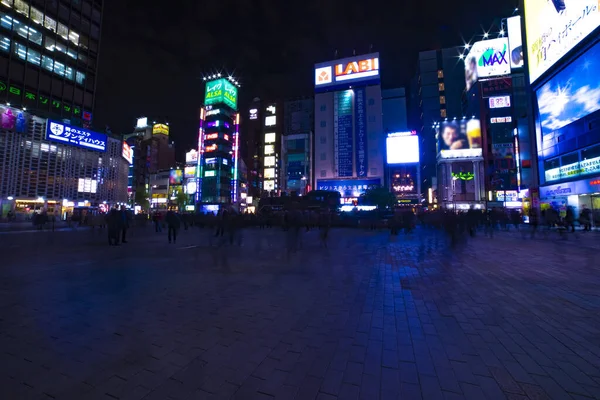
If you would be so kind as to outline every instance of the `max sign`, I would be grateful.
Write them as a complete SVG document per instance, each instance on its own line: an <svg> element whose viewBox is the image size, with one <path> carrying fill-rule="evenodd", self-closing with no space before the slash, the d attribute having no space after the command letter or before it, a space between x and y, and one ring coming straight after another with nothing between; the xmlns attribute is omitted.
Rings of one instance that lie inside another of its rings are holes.
<svg viewBox="0 0 600 400"><path fill-rule="evenodd" d="M498 38L477 42L473 44L470 51L465 60L465 64L467 79L476 82L478 78L483 78L487 77L500 76L510 74L510 63L508 57L508 38Z"/></svg>
<svg viewBox="0 0 600 400"><path fill-rule="evenodd" d="M315 87L319 88L332 87L336 87L341 88L360 83L371 84L378 84L380 79L379 72L379 53L373 53L319 64L315 64Z"/></svg>

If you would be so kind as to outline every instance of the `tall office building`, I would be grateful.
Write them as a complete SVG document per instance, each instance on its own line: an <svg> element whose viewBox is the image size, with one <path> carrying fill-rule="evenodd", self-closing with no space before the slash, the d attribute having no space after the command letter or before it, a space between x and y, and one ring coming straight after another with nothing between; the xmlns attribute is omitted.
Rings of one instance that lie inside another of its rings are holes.
<svg viewBox="0 0 600 400"><path fill-rule="evenodd" d="M87 129L92 121L102 13L102 1L88 0L66 2L33 0L1 0L0 5L0 100L1 106L0 145L0 201L2 213L13 211L19 216L42 210L63 217L78 207L91 207L106 208L105 201L108 205L127 201L127 173L130 155L120 138Z"/></svg>
<svg viewBox="0 0 600 400"><path fill-rule="evenodd" d="M461 120L464 115L463 110L465 82L464 73L464 65L458 58L463 49L456 47L437 50L424 51L419 53L416 76L411 81L409 100L409 127L416 130L420 139L421 188L424 194L428 189L436 186L437 153L435 131L432 126L441 120L457 118Z"/></svg>
<svg viewBox="0 0 600 400"><path fill-rule="evenodd" d="M64 2L44 0L3 0L0 4L0 102L9 103L13 107L24 108L38 116L70 121L71 125L89 125L92 120L95 98L95 90L102 15L102 0L88 0Z"/></svg>
<svg viewBox="0 0 600 400"><path fill-rule="evenodd" d="M381 186L383 182L384 170L385 135L382 123L382 100L379 70L379 53L374 53L317 64L314 69L315 79L315 153L314 169L315 189L320 190L332 190L340 192L344 204L353 204L368 188Z"/></svg>
<svg viewBox="0 0 600 400"><path fill-rule="evenodd" d="M281 142L281 191L290 194L305 194L312 189L311 183L313 179L312 153L314 141L313 142L314 116L314 100L311 98L303 99L289 100L284 102L284 119L283 136Z"/></svg>
<svg viewBox="0 0 600 400"><path fill-rule="evenodd" d="M204 210L214 211L224 204L239 203L238 159L239 155L239 129L240 117L237 111L238 89L237 82L232 78L216 78L206 83L204 106L200 111L199 146L199 190L197 198L202 204Z"/></svg>

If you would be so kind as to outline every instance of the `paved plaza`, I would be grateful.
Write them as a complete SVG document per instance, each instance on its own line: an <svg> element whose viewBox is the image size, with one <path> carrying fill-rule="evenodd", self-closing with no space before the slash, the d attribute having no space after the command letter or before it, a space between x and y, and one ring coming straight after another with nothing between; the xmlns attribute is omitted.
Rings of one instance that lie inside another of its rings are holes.
<svg viewBox="0 0 600 400"><path fill-rule="evenodd" d="M333 230L328 250L320 247L316 231L303 235L300 251L288 258L285 248L288 237L279 229L245 231L242 246L209 247L213 235L202 229L183 230L176 244L167 244L166 234L140 228L133 230L128 244L110 248L103 233L87 230L70 231L0 233L0 399L145 399L350 399L600 399L600 265L598 254L600 234L593 233L568 240L523 238L519 233L500 233L493 239L479 236L452 250L441 233L419 229L416 233L390 238L389 233L358 230Z"/></svg>

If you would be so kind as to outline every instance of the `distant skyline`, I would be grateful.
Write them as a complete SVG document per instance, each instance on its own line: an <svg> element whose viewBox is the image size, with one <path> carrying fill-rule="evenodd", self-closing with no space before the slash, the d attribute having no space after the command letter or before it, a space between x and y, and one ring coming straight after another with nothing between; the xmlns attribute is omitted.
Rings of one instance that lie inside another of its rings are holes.
<svg viewBox="0 0 600 400"><path fill-rule="evenodd" d="M198 109L203 102L204 86L203 76L218 72L233 74L241 83L239 104L244 108L255 96L267 99L306 96L313 94L314 63L371 52L380 52L382 85L387 88L405 86L414 72L419 51L457 46L488 29L496 19L510 16L519 1L483 3L477 0L453 2L437 0L409 0L391 3L378 0L367 2L333 0L325 3L311 0L299 3L273 3L266 0L205 2L185 2L174 7L171 3L136 0L123 0L118 2L106 1L100 55L94 125L98 131L109 125L114 133L127 133L133 130L136 118L141 116L169 120L179 156L197 143Z"/></svg>

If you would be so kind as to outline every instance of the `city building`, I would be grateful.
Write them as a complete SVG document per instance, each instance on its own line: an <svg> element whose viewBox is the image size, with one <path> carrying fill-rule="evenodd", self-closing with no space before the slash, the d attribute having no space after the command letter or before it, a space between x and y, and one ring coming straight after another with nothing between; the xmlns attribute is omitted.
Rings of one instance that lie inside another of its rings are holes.
<svg viewBox="0 0 600 400"><path fill-rule="evenodd" d="M263 153L264 155L263 145L264 138L262 134L263 130L262 105L260 98L254 98L250 105L246 110L246 114L242 121L240 139L240 150L241 158L243 158L247 167L247 172L248 194L254 198L259 199L263 191Z"/></svg>
<svg viewBox="0 0 600 400"><path fill-rule="evenodd" d="M124 135L124 139L131 150L133 159L130 167L128 189L129 197L131 203L141 203L148 195L149 175L157 173L158 171L167 170L175 166L175 147L173 142L169 138L170 128L168 122L149 121L148 117L142 117L137 119L135 130L131 133Z"/></svg>
<svg viewBox="0 0 600 400"><path fill-rule="evenodd" d="M419 53L416 76L411 80L408 102L409 108L409 128L417 131L420 141L421 188L426 193L430 188L435 192L437 184L437 158L435 130L431 128L441 120L456 118L460 119L465 115L463 111L463 96L465 85L464 65L458 58L464 49L457 47L425 51Z"/></svg>
<svg viewBox="0 0 600 400"><path fill-rule="evenodd" d="M283 118L282 117L282 108L278 103L273 102L263 103L262 116L263 127L262 130L262 144L263 154L258 157L262 158L263 172L263 182L262 180L263 193L261 197L278 195L280 193L281 163L281 151Z"/></svg>
<svg viewBox="0 0 600 400"><path fill-rule="evenodd" d="M534 96L535 126L537 149L537 165L539 172L539 200L537 188L532 188L531 196L534 207L539 201L542 210L552 209L564 217L571 208L575 221L590 221L597 225L600 223L600 85L598 79L600 68L597 63L600 58L600 12L596 1L564 2L560 8L553 3L525 1L525 27L526 65ZM564 34L565 26L569 26L569 35Z"/></svg>
<svg viewBox="0 0 600 400"><path fill-rule="evenodd" d="M383 128L386 133L401 132L407 131L408 127L407 105L406 92L404 88L396 88L392 89L388 89L382 90L383 125Z"/></svg>
<svg viewBox="0 0 600 400"><path fill-rule="evenodd" d="M387 133L386 146L387 181L389 189L397 198L398 205L415 207L421 205L422 196L421 195L419 158L420 157L419 146L419 139L416 131L405 131L401 132Z"/></svg>
<svg viewBox="0 0 600 400"><path fill-rule="evenodd" d="M331 190L340 192L343 204L354 204L367 189L382 186L384 179L385 144L386 135L383 130L382 111L382 100L379 70L379 53L368 54L321 63L315 65L315 99L314 182L310 184L318 190Z"/></svg>
<svg viewBox="0 0 600 400"><path fill-rule="evenodd" d="M199 146L199 190L196 199L201 203L204 210L211 211L225 204L237 203L239 190L239 165L239 130L240 116L237 111L238 85L234 78L221 78L216 75L206 83L204 106L200 111Z"/></svg>
<svg viewBox="0 0 600 400"><path fill-rule="evenodd" d="M27 110L40 117L66 121L71 125L89 127L92 122L94 108L99 45L102 20L102 1L85 0L74 2L43 1L39 0L3 0L0 4L0 103Z"/></svg>
<svg viewBox="0 0 600 400"><path fill-rule="evenodd" d="M121 139L66 124L58 121L48 120L22 112L14 115L10 107L0 107L3 123L0 132L0 203L3 217L9 212L14 212L19 219L24 219L34 212L45 211L58 217L66 218L67 214L72 214L76 208L101 208L127 202L127 180L129 165L128 157Z"/></svg>
<svg viewBox="0 0 600 400"><path fill-rule="evenodd" d="M304 195L312 189L311 182L314 181L312 159L314 140L313 142L314 116L314 99L309 98L284 101L284 109L283 136L281 142L281 191L289 195L299 194Z"/></svg>

